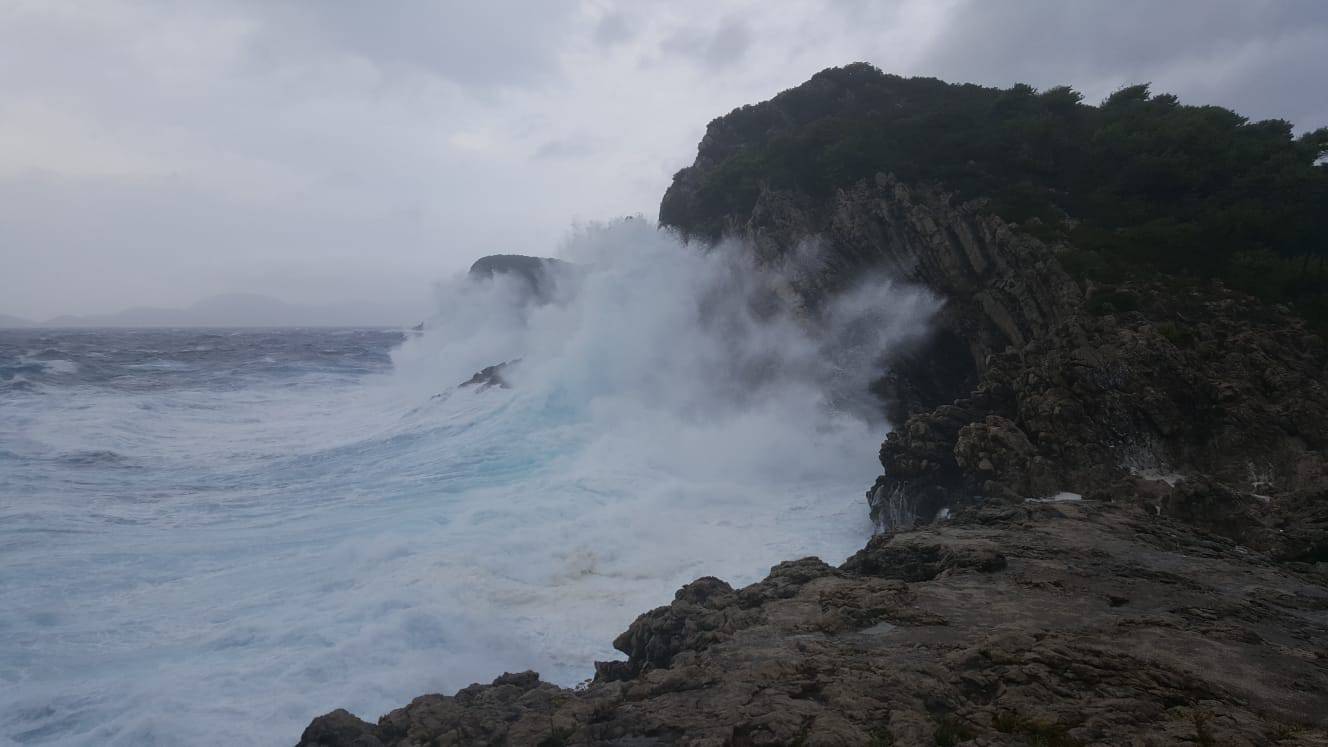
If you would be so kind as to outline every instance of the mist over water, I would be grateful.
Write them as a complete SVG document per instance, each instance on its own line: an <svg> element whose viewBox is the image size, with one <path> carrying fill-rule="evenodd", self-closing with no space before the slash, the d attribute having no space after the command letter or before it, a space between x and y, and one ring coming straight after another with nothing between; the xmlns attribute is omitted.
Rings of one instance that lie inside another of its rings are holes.
<svg viewBox="0 0 1328 747"><path fill-rule="evenodd" d="M888 427L864 393L882 352L921 336L937 303L922 292L876 279L815 312L792 311L780 269L757 271L731 250L696 253L639 219L583 229L562 247L553 300L533 302L514 278L454 279L438 286L439 312L418 336L375 331L0 332L0 739L22 744L290 744L312 717L339 706L371 719L423 692L450 690L509 671L532 669L567 686L589 676L595 659L619 658L609 642L641 612L669 601L675 588L703 574L748 584L781 560L814 554L836 563L863 544L871 529L862 493L879 471L875 451ZM503 361L510 388L457 387L477 370Z"/></svg>

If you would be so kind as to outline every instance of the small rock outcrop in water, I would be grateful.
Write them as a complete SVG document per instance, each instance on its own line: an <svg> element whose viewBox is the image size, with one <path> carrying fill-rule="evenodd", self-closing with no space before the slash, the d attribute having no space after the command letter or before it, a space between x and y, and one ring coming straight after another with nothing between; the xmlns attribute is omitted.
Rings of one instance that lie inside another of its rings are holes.
<svg viewBox="0 0 1328 747"><path fill-rule="evenodd" d="M575 265L561 260L520 255L490 255L481 258L473 263L468 272L469 277L478 280L490 280L497 276L507 276L515 279L521 292L519 302L540 305L554 302L564 298L574 290L571 285L575 279ZM511 388L510 382L504 377L504 372L510 372L511 367L520 362L520 358L485 367L477 372L468 380L460 384L461 388L474 386L478 392L495 386L504 389Z"/></svg>
<svg viewBox="0 0 1328 747"><path fill-rule="evenodd" d="M568 271L574 266L561 260L520 255L489 255L481 258L472 264L468 273L474 279L490 279L498 275L504 275L517 279L527 294L528 298L539 304L551 302L558 297L559 283L568 277Z"/></svg>
<svg viewBox="0 0 1328 747"><path fill-rule="evenodd" d="M519 363L521 359L512 360L486 367L477 372L468 380L460 384L459 388L474 386L481 391L493 386L505 389L511 388L510 383L502 376L509 368Z"/></svg>
<svg viewBox="0 0 1328 747"><path fill-rule="evenodd" d="M1328 745L1328 353L1321 338L1290 309L1236 292L1210 277L1182 278L1149 269L1091 277L1069 271L1085 254L1069 241L1075 220L1043 233L1038 221L1012 222L972 194L974 181L1018 195L1029 163L1033 174L1062 173L1023 149L1018 159L960 163L968 192L882 170L828 186L822 174L790 174L789 167L832 162L841 152L864 155L829 174L861 173L868 156L899 160L894 142L877 140L885 122L943 133L953 111L1008 113L1029 106L1032 88L1003 91L895 78L857 65L827 72L769 102L739 110L710 124L694 165L679 172L661 207L661 222L699 241L729 236L772 266L812 240L821 248L815 263L801 263L786 278L795 302L810 310L867 273L881 272L925 285L946 299L933 340L912 350L890 351L878 388L899 426L880 447L883 474L867 494L883 532L837 569L812 557L778 564L762 582L738 589L709 576L682 587L671 604L643 614L613 644L627 659L597 663L594 682L573 691L542 682L535 673L508 674L450 695L425 695L371 724L340 710L314 720L300 745L620 744L767 745ZM1109 117L1170 116L1175 99L1150 100L1135 87L1112 96ZM1037 101L1069 128L1086 114L1068 90L1051 89ZM794 134L821 144L841 135L824 159L778 161ZM1109 244L1140 240L1114 229L1087 238ZM1099 209L1053 188L1053 205ZM741 188L741 169L757 169L749 189Z"/></svg>

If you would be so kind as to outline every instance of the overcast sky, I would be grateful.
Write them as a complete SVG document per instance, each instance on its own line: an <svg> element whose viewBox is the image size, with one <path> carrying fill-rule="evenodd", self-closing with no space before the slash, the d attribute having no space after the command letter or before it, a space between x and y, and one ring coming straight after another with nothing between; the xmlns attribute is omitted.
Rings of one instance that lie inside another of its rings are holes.
<svg viewBox="0 0 1328 747"><path fill-rule="evenodd" d="M491 252L551 254L573 223L641 212L652 219L673 172L690 162L707 121L738 106L767 98L825 67L865 59L890 72L1004 86L1073 84L1095 102L1120 85L1146 81L1189 102L1225 104L1253 118L1283 117L1305 130L1328 124L1328 3L1321 0L906 0L890 1L674 0L656 3L598 0L460 1L432 0L193 0L187 3L114 0L0 0L0 312L42 319L60 313L98 313L133 305L185 305L216 292L257 292L304 304L352 298L404 305L423 304L432 282Z"/></svg>

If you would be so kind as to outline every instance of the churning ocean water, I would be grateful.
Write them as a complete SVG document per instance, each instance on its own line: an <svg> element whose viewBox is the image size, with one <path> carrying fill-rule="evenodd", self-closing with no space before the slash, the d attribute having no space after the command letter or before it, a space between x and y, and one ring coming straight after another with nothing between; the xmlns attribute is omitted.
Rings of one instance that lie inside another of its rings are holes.
<svg viewBox="0 0 1328 747"><path fill-rule="evenodd" d="M0 744L291 744L312 717L340 706L371 719L423 692L448 691L510 671L533 669L566 686L590 676L594 659L619 658L609 642L641 612L670 600L674 589L700 575L716 575L736 584L757 580L777 561L813 554L838 563L870 535L863 491L877 472L875 452L886 427L826 394L825 381L852 381L855 351L915 336L935 306L920 293L880 286L868 318L847 310L846 337L828 352L825 333L746 312L743 285L716 257L693 254L638 226L599 229L564 249L585 268L561 303L524 305L502 278L484 284L459 278L439 287L440 311L423 333L375 329L0 330ZM480 367L516 358L508 388L457 387Z"/></svg>

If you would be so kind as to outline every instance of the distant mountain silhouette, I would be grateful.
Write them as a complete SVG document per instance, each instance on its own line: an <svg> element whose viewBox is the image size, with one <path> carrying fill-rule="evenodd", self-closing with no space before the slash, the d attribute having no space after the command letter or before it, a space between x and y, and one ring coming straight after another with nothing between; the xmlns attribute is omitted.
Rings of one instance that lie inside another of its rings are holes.
<svg viewBox="0 0 1328 747"><path fill-rule="evenodd" d="M27 327L35 324L30 320L15 316L0 314L0 328Z"/></svg>

